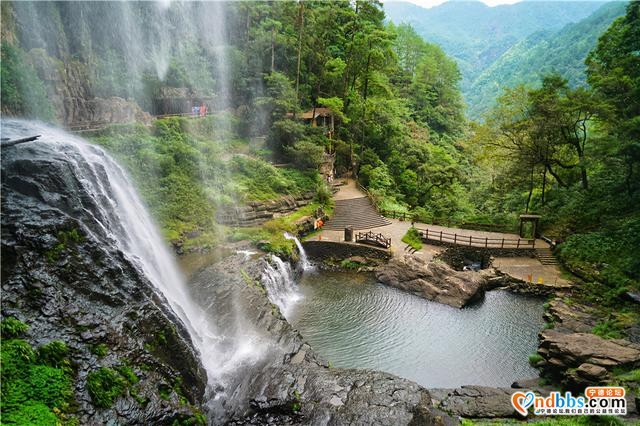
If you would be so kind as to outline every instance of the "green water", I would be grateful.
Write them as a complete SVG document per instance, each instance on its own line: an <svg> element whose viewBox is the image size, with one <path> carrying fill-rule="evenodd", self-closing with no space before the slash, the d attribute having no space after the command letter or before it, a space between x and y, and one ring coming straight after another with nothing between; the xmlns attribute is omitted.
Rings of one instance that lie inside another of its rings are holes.
<svg viewBox="0 0 640 426"><path fill-rule="evenodd" d="M336 367L379 369L413 380L426 387L453 387L472 384L491 386L508 386L515 380L538 376L537 371L528 364L528 356L537 349L537 333L544 328L542 300L501 291L488 292L482 302L468 308L458 309L426 300L376 282L372 276L359 274L323 272L305 275L298 284L303 297L287 317L317 352Z"/></svg>

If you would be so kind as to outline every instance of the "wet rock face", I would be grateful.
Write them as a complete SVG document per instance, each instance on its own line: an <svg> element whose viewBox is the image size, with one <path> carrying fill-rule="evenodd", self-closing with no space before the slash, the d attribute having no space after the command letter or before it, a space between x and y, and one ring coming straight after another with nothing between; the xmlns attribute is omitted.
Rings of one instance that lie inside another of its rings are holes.
<svg viewBox="0 0 640 426"><path fill-rule="evenodd" d="M456 307L461 308L482 296L487 279L484 274L468 271L462 272L456 271L446 264L441 262L428 262L422 259L406 255L403 259L394 258L376 271L376 277L381 283L399 288L430 300Z"/></svg>
<svg viewBox="0 0 640 426"><path fill-rule="evenodd" d="M380 371L329 368L328 364L316 356L313 350L282 316L278 308L270 303L259 280L265 265L262 259L247 260L239 256L233 256L196 274L191 283L193 289L202 289L202 297L208 297L206 302L216 313L217 326L233 334L234 317L243 318L242 333L258 334L264 338L264 355L258 360L240 365L230 377L224 378L224 406L217 422L235 425L260 424L296 425L300 424L425 425L442 425L455 423L449 416L434 409L428 391L413 382ZM240 269L244 270L244 279L236 272Z"/></svg>
<svg viewBox="0 0 640 426"><path fill-rule="evenodd" d="M2 149L2 236L1 240L2 290L2 317L14 316L31 326L26 338L35 346L59 339L69 346L71 360L74 366L74 387L80 424L104 424L108 421L116 421L121 424L162 424L193 415L193 405L199 406L202 400L206 379L201 364L184 328L171 311L163 297L137 267L118 250L107 230L101 227L96 219L94 207L97 200L82 191L81 179L57 148L40 141ZM128 364L141 381L134 387L138 396L148 402L140 403L128 393L119 397L111 408L95 408L87 388L87 375L101 367L114 367ZM93 349L100 344L106 345L108 354L98 357ZM167 400L160 397L159 388L171 389ZM180 403L181 395L189 404Z"/></svg>

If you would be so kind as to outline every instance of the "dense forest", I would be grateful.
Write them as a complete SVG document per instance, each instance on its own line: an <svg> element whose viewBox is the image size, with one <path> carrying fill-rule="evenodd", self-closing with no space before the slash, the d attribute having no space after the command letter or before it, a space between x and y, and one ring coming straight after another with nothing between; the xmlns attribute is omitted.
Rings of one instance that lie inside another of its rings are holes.
<svg viewBox="0 0 640 426"><path fill-rule="evenodd" d="M447 2L427 10L409 3L393 2L384 5L390 20L396 23L409 23L428 41L436 43L457 61L462 75L460 87L467 106L467 115L474 120L483 119L485 113L494 105L497 96L505 86L511 87L523 83L534 85L540 84L540 73L557 72L567 79L571 87L586 85L585 60L587 55L596 45L599 35L618 17L624 14L626 2L519 2L512 5L487 6L480 2Z"/></svg>
<svg viewBox="0 0 640 426"><path fill-rule="evenodd" d="M323 194L318 203L326 202L326 189L316 171L325 153L334 154L337 174L353 172L384 209L411 212L420 222L456 225L479 223L514 227L519 213L536 212L543 215L543 234L563 242L559 251L566 264L588 281L600 281L608 286L602 297L609 300L639 285L640 263L634 253L639 243L638 189L639 137L638 2L628 4L625 15L604 32L586 61L589 87L573 88L561 75L539 74L537 86L506 88L484 124L466 122L460 87L461 74L456 64L439 46L424 41L410 25L388 23L380 2L317 2L244 2L225 5L177 4L164 11L145 3L125 5L148 28L138 34L151 34L175 8L190 21L174 23L170 29L178 44L168 47L150 37L145 54L133 48L126 32L113 33L99 27L90 33L70 24L72 17L121 16L123 6L55 3L3 6L3 17L22 16L21 24L48 14L55 17L38 37L10 20L3 30L2 93L5 111L47 118L46 103L28 101L47 90L41 62L65 63L83 76L93 96L119 96L135 100L145 111L160 112L163 93L185 89L193 98L212 102L215 114L195 124L180 118L157 120L152 127L132 126L106 130L93 137L126 162L170 240L179 240L195 234L215 241L230 235L207 213L225 205L312 191ZM334 128L309 126L300 120L303 111L328 108L334 120ZM211 32L201 27L206 16L223 12L225 25ZM294 165L288 169L275 168L268 161ZM266 237L262 228L251 237L258 241ZM152 52L164 50L163 62ZM45 39L46 49L35 47ZM255 142L266 136L265 145Z"/></svg>

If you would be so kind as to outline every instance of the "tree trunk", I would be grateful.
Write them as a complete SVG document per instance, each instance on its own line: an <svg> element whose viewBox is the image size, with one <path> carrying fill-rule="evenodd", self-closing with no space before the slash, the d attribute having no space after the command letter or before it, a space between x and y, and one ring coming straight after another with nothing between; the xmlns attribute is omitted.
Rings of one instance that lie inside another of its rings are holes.
<svg viewBox="0 0 640 426"><path fill-rule="evenodd" d="M546 176L547 172L546 167L543 171L542 186L542 199L541 201L543 206L544 206L546 202L545 198L546 186Z"/></svg>
<svg viewBox="0 0 640 426"><path fill-rule="evenodd" d="M296 101L299 101L299 82L300 78L301 58L302 43L304 28L304 3L300 0L299 7L299 30L298 45L297 60L296 83L295 91L296 93Z"/></svg>
<svg viewBox="0 0 640 426"><path fill-rule="evenodd" d="M533 165L531 169L530 180L530 188L526 204L525 213L529 212L530 201L531 201L534 183L534 168Z"/></svg>
<svg viewBox="0 0 640 426"><path fill-rule="evenodd" d="M275 25L272 29L271 34L271 72L272 74L275 70L275 44L276 34Z"/></svg>

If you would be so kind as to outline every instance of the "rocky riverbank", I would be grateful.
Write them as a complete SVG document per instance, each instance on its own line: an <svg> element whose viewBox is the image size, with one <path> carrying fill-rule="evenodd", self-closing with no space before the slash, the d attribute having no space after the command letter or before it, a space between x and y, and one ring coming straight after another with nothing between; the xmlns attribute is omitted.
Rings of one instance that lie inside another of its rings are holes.
<svg viewBox="0 0 640 426"><path fill-rule="evenodd" d="M381 425L424 424L455 424L454 420L444 413L433 408L429 392L415 383L384 373L375 371L331 368L327 363L319 358L282 316L278 308L270 303L260 280L265 260L260 257L249 259L239 253L199 272L190 283L194 289L203 289L202 296L215 312L219 327L229 331L230 336L248 334L261 336L262 340L254 350L262 355L259 360L240 364L236 371L223 379L225 384L216 390L226 401L218 413L219 419L228 421L232 424L377 424ZM242 318L242 330L238 329L238 318ZM229 342L231 349L235 343Z"/></svg>

